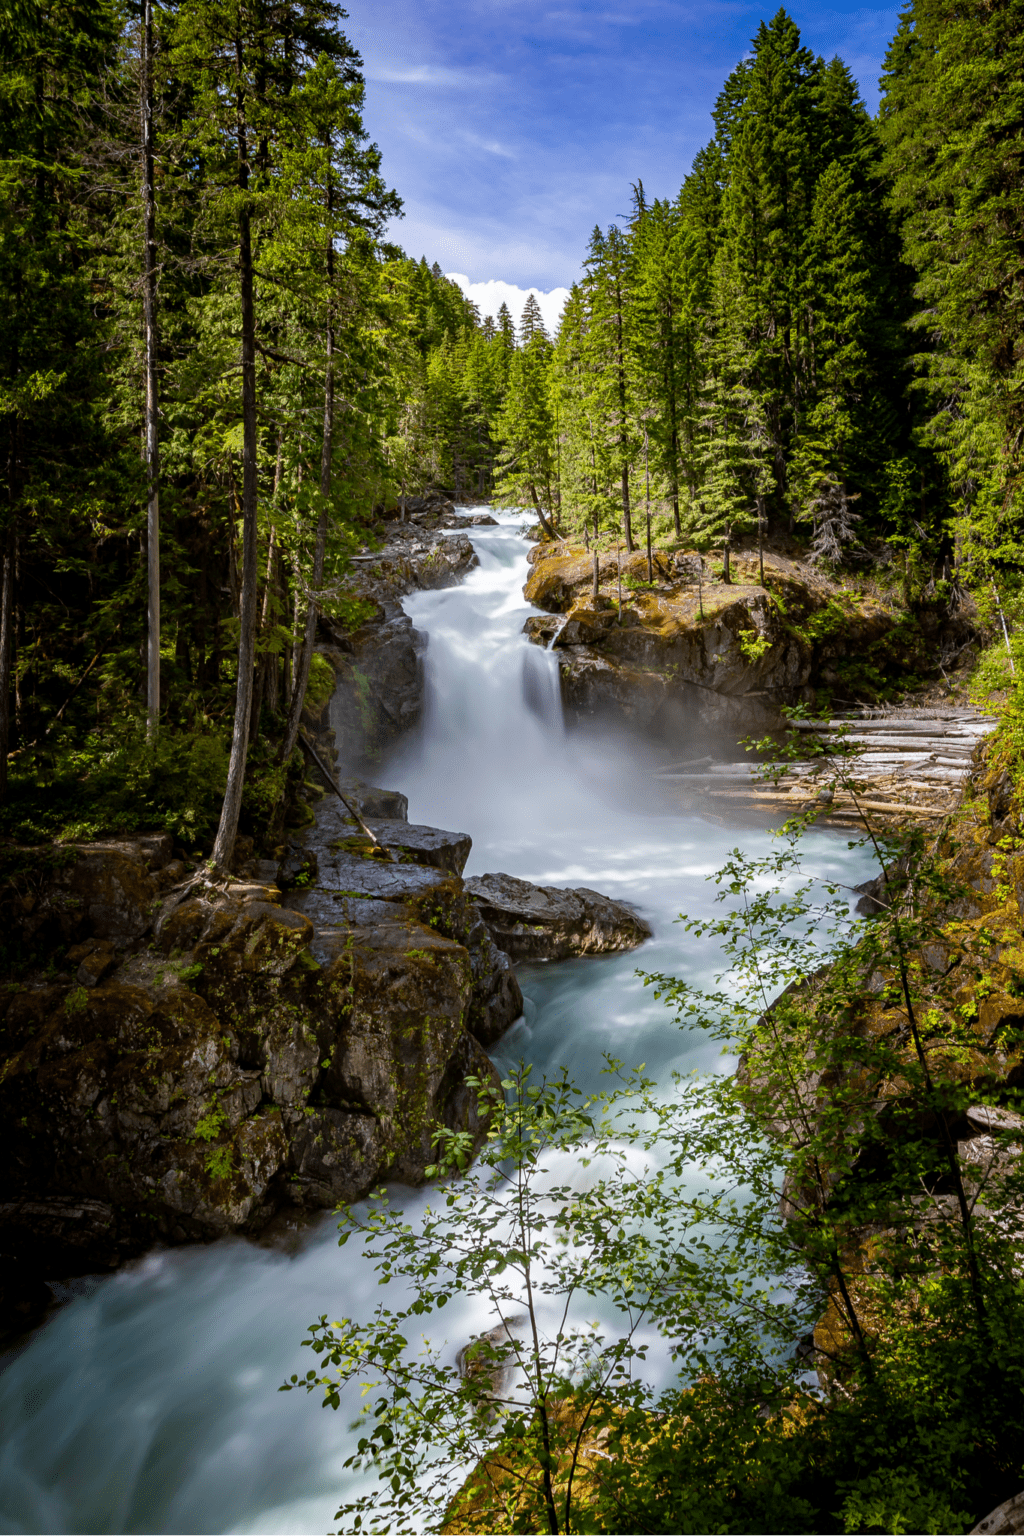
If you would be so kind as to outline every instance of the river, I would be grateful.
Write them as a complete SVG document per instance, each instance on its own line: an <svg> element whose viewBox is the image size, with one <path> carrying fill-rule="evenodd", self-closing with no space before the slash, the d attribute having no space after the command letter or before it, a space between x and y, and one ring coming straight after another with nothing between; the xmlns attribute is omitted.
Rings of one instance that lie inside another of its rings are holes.
<svg viewBox="0 0 1024 1536"><path fill-rule="evenodd" d="M373 1273L352 1248L337 1249L334 1219L330 1215L294 1256L239 1241L155 1253L113 1277L83 1282L0 1376L0 1532L323 1532L351 1482L342 1465L351 1446L347 1412L325 1413L314 1398L276 1392L287 1375L312 1363L300 1344L306 1325L321 1314L367 1316L379 1294ZM634 903L654 925L654 937L637 953L520 968L526 1012L494 1052L499 1064L526 1057L543 1073L565 1063L581 1087L596 1085L606 1051L668 1083L674 1071L723 1070L717 1046L698 1034L682 1033L636 977L637 968L711 979L718 956L686 935L676 917L711 912L715 888L706 880L738 842L751 854L769 846L769 833L672 812L657 800L644 744L572 736L563 729L555 658L523 638L526 549L518 517L501 514L499 526L471 530L480 564L458 588L410 595L404 607L428 637L426 716L422 730L380 771L379 781L409 795L411 821L472 833L468 874L502 871L545 884L584 885ZM864 855L849 853L844 835L822 832L807 839L808 863L815 873L855 882L868 872ZM475 1330L476 1319L453 1304L442 1315L452 1354ZM410 1191L409 1214L429 1196Z"/></svg>

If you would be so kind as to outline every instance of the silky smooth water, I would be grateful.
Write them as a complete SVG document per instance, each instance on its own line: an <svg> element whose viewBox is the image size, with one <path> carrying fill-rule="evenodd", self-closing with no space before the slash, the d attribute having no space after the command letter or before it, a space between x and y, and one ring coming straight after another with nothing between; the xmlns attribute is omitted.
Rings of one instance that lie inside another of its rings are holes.
<svg viewBox="0 0 1024 1536"><path fill-rule="evenodd" d="M366 1317L381 1296L373 1272L351 1244L339 1252L331 1217L300 1252L292 1257L236 1241L154 1254L115 1276L85 1285L0 1375L0 1532L323 1532L353 1481L342 1465L354 1439L348 1428L358 1397L333 1414L305 1395L275 1391L286 1376L312 1363L300 1344L306 1325L320 1315ZM520 968L526 1012L494 1052L499 1064L527 1058L543 1073L565 1063L580 1087L596 1087L606 1051L669 1084L673 1071L722 1070L716 1046L699 1034L681 1032L636 976L637 969L711 979L718 959L714 947L687 936L675 918L711 912L716 888L706 880L738 842L750 853L769 847L768 832L730 829L694 815L671 814L660 802L644 744L573 738L563 730L555 655L529 644L522 634L527 551L518 517L503 515L499 527L472 530L480 564L459 588L407 597L404 607L430 639L426 655L427 708L423 729L377 776L409 795L411 820L473 835L468 873L502 871L545 884L584 885L634 903L654 926L654 937L636 953ZM864 854L850 854L843 837L821 832L807 841L808 864L816 873L855 883L869 872ZM432 1337L452 1355L478 1330L494 1323L472 1304L447 1306ZM430 1193L408 1192L412 1220Z"/></svg>

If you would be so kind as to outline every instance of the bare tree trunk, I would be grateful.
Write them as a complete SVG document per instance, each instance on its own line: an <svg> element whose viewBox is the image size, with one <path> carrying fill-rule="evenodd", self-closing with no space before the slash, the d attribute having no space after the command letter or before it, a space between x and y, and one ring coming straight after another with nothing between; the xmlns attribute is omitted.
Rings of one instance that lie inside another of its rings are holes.
<svg viewBox="0 0 1024 1536"><path fill-rule="evenodd" d="M13 523L9 523L4 547L2 585L0 589L0 799L6 798L8 783L8 756L10 729L10 704L12 636L14 613L14 565L15 555Z"/></svg>
<svg viewBox="0 0 1024 1536"><path fill-rule="evenodd" d="M645 495L646 543L648 582L653 585L652 539L651 528L649 456L648 432L645 428L644 441Z"/></svg>
<svg viewBox="0 0 1024 1536"><path fill-rule="evenodd" d="M147 669L147 735L152 740L157 734L160 709L160 648L161 636L158 402L156 311L156 222L154 164L153 92L153 29L152 0L145 0L142 33L141 97L144 229L145 422L146 442L148 623Z"/></svg>
<svg viewBox="0 0 1024 1536"><path fill-rule="evenodd" d="M763 535L765 523L764 504L764 495L759 495L756 499L758 518L759 583L764 588L763 540Z"/></svg>
<svg viewBox="0 0 1024 1536"><path fill-rule="evenodd" d="M554 541L557 537L545 516L534 483L530 481L529 486L531 497L543 531L549 540Z"/></svg>
<svg viewBox="0 0 1024 1536"><path fill-rule="evenodd" d="M242 497L243 539L238 666L235 712L226 790L212 857L216 868L226 870L230 865L236 840L243 792L252 701L257 611L257 510L258 486L255 323L251 229L247 194L249 178L246 133L241 84L242 68L242 44L236 41L238 84L238 183L242 196L239 214L239 265L241 308L241 371L242 375L243 479Z"/></svg>
<svg viewBox="0 0 1024 1536"><path fill-rule="evenodd" d="M621 490L624 534L628 553L635 552L632 534L628 468L628 448L626 378L624 351L622 300L620 292L617 297L617 308L615 317L617 344L617 377L619 404L619 436L621 460Z"/></svg>
<svg viewBox="0 0 1024 1536"><path fill-rule="evenodd" d="M320 508L317 528L312 577L312 589L315 593L322 585L329 512L332 470L334 415L334 375L333 371L334 337L333 321L329 316L326 337L326 367L324 420L320 480ZM312 659L317 617L316 600L311 594L307 606L302 644L297 658L295 683L284 735L279 752L278 761L285 762L295 749ZM333 240L328 243L327 260L328 281L332 283L334 272Z"/></svg>

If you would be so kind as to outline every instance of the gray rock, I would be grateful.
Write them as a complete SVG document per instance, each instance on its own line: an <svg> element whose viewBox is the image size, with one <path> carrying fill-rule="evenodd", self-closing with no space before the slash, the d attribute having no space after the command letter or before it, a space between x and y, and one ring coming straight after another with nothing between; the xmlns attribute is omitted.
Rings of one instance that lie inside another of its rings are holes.
<svg viewBox="0 0 1024 1536"><path fill-rule="evenodd" d="M400 613L389 619L372 621L350 635L334 635L335 644L322 650L337 674L337 688L323 713L322 726L333 726L343 761L354 766L378 761L383 751L420 721L423 697L420 654L424 646L408 617Z"/></svg>
<svg viewBox="0 0 1024 1536"><path fill-rule="evenodd" d="M355 807L361 816L402 821L408 820L408 798L400 792L377 787L357 778L344 778L338 783L342 793Z"/></svg>
<svg viewBox="0 0 1024 1536"><path fill-rule="evenodd" d="M314 883L318 874L318 857L315 850L292 844L276 870L276 882L281 891Z"/></svg>
<svg viewBox="0 0 1024 1536"><path fill-rule="evenodd" d="M497 945L515 960L550 960L633 949L651 935L651 927L628 906L587 888L569 889L539 886L499 872L469 879L464 885L477 904L483 920Z"/></svg>
<svg viewBox="0 0 1024 1536"><path fill-rule="evenodd" d="M1003 1503L972 1528L970 1536L1020 1536L1024 1531L1024 1491Z"/></svg>
<svg viewBox="0 0 1024 1536"><path fill-rule="evenodd" d="M382 858L363 858L345 851L336 851L321 859L320 884L313 890L290 893L287 905L296 910L306 912L315 920L315 911L337 895L400 903L422 896L432 888L442 885L450 876L446 870L412 864L394 863ZM324 911L336 911L335 907L327 906Z"/></svg>
<svg viewBox="0 0 1024 1536"><path fill-rule="evenodd" d="M467 1025L475 1039L489 1050L523 1012L523 996L509 955L496 944L474 904L467 903L468 914L475 919L462 939L470 953L473 989Z"/></svg>
<svg viewBox="0 0 1024 1536"><path fill-rule="evenodd" d="M884 875L879 875L854 887L854 891L861 897L855 907L855 913L862 917L874 917L880 915L887 910L885 879Z"/></svg>
<svg viewBox="0 0 1024 1536"><path fill-rule="evenodd" d="M965 1113L970 1124L983 1133L989 1134L1003 1132L1018 1132L1024 1129L1024 1117L1012 1111L992 1106L971 1106Z"/></svg>
<svg viewBox="0 0 1024 1536"><path fill-rule="evenodd" d="M468 834L449 832L434 828L390 819L367 818L367 825L383 846L398 853L402 858L414 863L444 870L461 876L471 850L472 840Z"/></svg>

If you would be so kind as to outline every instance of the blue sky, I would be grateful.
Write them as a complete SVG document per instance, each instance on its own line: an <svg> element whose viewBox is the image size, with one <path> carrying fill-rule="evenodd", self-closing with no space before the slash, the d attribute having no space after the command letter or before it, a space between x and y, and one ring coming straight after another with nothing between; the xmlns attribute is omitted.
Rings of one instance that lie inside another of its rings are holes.
<svg viewBox="0 0 1024 1536"><path fill-rule="evenodd" d="M725 75L744 54L757 25L778 7L737 0L521 0L348 0L347 32L364 56L367 84L365 124L383 152L385 175L404 199L406 216L393 227L393 236L414 257L422 255L476 284L489 280L548 292L577 278L590 230L628 212L631 185L639 176L651 196L673 196L711 128L710 111ZM827 57L839 53L858 79L865 102L874 111L881 60L897 23L898 9L808 2L789 6L806 44Z"/></svg>

